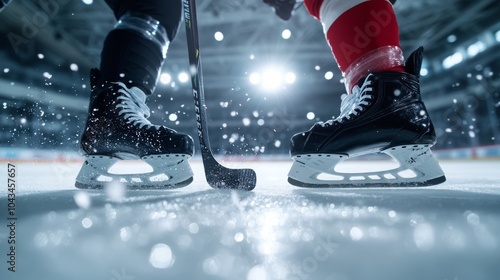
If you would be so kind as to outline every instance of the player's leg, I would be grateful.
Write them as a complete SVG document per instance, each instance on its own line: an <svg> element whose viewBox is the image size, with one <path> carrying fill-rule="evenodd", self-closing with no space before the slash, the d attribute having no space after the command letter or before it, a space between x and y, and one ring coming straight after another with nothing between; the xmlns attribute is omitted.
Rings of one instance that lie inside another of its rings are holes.
<svg viewBox="0 0 500 280"><path fill-rule="evenodd" d="M179 187L192 182L192 172L187 161L194 153L193 141L191 137L164 126L151 124L148 119L150 111L145 102L147 97L154 91L160 70L164 61L169 42L174 38L180 24L182 8L180 0L152 0L134 1L106 1L114 12L118 21L105 40L101 57L100 70L93 70L91 74L91 85L92 93L89 108L89 116L82 137L81 146L87 157L75 184L79 187L86 188L101 187L107 181L114 179L124 181L131 187ZM142 159L151 165L153 172L143 174L113 175L107 171L113 164L122 159Z"/></svg>
<svg viewBox="0 0 500 280"><path fill-rule="evenodd" d="M445 181L443 173L429 149L436 141L434 128L420 96L419 75L422 59L422 47L413 53L405 64L399 41L399 28L391 3L386 0L306 0L305 5L311 14L322 22L327 39L340 69L344 76L348 95L342 100L340 117L315 124L310 130L293 136L291 140L291 154L295 161L288 178L292 184L302 186L328 186L386 184L401 185L430 185ZM334 170L336 164L350 157L376 152L388 153L402 165L398 168L383 172L348 174L340 173ZM329 173L336 176L333 180L321 180L317 177L323 173Z"/></svg>
<svg viewBox="0 0 500 280"><path fill-rule="evenodd" d="M386 0L306 0L305 4L309 12L322 23L326 37L339 67L344 76L348 93L357 82L369 73L377 71L396 71L403 72L404 59L399 41L399 26L391 3Z"/></svg>
<svg viewBox="0 0 500 280"><path fill-rule="evenodd" d="M112 9L118 21L114 29L110 31L105 40L101 56L101 77L100 82L113 81L120 81L126 84L139 87L147 94L151 93L155 87L159 71L164 61L169 44L174 38L178 30L182 16L182 4L180 0L161 1L157 0L106 0L108 4Z"/></svg>

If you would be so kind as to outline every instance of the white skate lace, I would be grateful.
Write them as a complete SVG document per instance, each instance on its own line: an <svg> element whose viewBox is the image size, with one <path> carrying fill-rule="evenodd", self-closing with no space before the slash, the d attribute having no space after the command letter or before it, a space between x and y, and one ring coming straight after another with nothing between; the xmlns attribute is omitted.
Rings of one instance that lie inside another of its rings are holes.
<svg viewBox="0 0 500 280"><path fill-rule="evenodd" d="M374 90L371 86L372 82L370 78L373 74L369 74L366 78L364 82L360 88L357 84L353 89L351 94L343 94L341 98L342 99L340 111L340 115L335 119L331 119L325 122L321 122L318 124L324 127L333 125L334 122L341 123L345 121L350 120L353 116L357 116L365 110L365 106L371 105L370 104L369 100L373 99L373 95L369 94Z"/></svg>
<svg viewBox="0 0 500 280"><path fill-rule="evenodd" d="M146 99L146 95L143 91L136 87L128 88L121 81L114 84L117 84L122 88L117 91L122 94L117 99L122 101L116 107L121 109L118 114L123 116L127 123L134 125L138 125L140 129L146 126L146 128L154 127L158 130L160 126L152 125L151 122L146 119L150 117L150 111L149 107L145 104Z"/></svg>

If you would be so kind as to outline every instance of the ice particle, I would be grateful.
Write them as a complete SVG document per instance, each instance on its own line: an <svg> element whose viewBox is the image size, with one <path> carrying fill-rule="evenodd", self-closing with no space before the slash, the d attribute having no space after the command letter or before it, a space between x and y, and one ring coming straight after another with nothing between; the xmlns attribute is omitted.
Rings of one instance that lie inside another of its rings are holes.
<svg viewBox="0 0 500 280"><path fill-rule="evenodd" d="M203 263L203 268L204 272L211 275L215 275L218 274L221 266L221 263L219 259L214 257L213 257L206 259Z"/></svg>
<svg viewBox="0 0 500 280"><path fill-rule="evenodd" d="M312 112L308 112L306 116L308 120L313 120L315 118L315 114Z"/></svg>
<svg viewBox="0 0 500 280"><path fill-rule="evenodd" d="M126 241L130 240L131 236L131 231L130 227L124 227L120 229L120 237L122 241Z"/></svg>
<svg viewBox="0 0 500 280"><path fill-rule="evenodd" d="M431 249L434 245L435 238L434 235L434 231L433 227L429 224L424 223L417 226L414 231L413 234L414 241L416 245L420 250L427 251Z"/></svg>
<svg viewBox="0 0 500 280"><path fill-rule="evenodd" d="M83 209L88 209L91 205L91 199L88 193L84 191L79 191L75 193L74 198L75 202L78 206L79 207Z"/></svg>
<svg viewBox="0 0 500 280"><path fill-rule="evenodd" d="M249 126L251 122L249 118L243 118L242 121L244 126Z"/></svg>
<svg viewBox="0 0 500 280"><path fill-rule="evenodd" d="M282 38L286 40L290 38L291 36L291 31L288 29L284 29L282 32L281 37L282 35Z"/></svg>
<svg viewBox="0 0 500 280"><path fill-rule="evenodd" d="M174 262L174 257L171 249L167 244L161 243L157 243L159 244L154 245L152 249L150 254L149 261L153 267L157 268L162 269L168 268L172 266Z"/></svg>
<svg viewBox="0 0 500 280"><path fill-rule="evenodd" d="M176 121L178 117L177 116L175 113L173 113L169 115L169 120L172 121Z"/></svg>
<svg viewBox="0 0 500 280"><path fill-rule="evenodd" d="M242 242L244 239L244 234L240 232L239 232L235 234L234 238L236 242Z"/></svg>
<svg viewBox="0 0 500 280"><path fill-rule="evenodd" d="M333 72L332 71L328 71L324 74L324 78L327 80L331 80L334 76Z"/></svg>
<svg viewBox="0 0 500 280"><path fill-rule="evenodd" d="M197 65L190 65L189 70L189 71L191 75L191 76L195 76L197 74L198 70L199 69L195 66Z"/></svg>
<svg viewBox="0 0 500 280"><path fill-rule="evenodd" d="M82 222L82 226L85 228L90 228L92 226L93 222L90 218L87 217L83 219Z"/></svg>
<svg viewBox="0 0 500 280"><path fill-rule="evenodd" d="M391 209L388 213L388 216L391 218L395 218L396 216L396 212L392 210Z"/></svg>
<svg viewBox="0 0 500 280"><path fill-rule="evenodd" d="M281 141L280 140L276 140L274 143L274 145L277 149L278 148L281 146Z"/></svg>
<svg viewBox="0 0 500 280"><path fill-rule="evenodd" d="M121 202L124 200L126 193L126 188L125 184L117 181L113 181L108 184L105 185L105 192L108 198L113 202Z"/></svg>
<svg viewBox="0 0 500 280"><path fill-rule="evenodd" d="M247 280L265 280L269 279L266 271L262 266L258 265L256 265L250 269L247 275Z"/></svg>
<svg viewBox="0 0 500 280"><path fill-rule="evenodd" d="M353 227L352 229L351 227L350 234L351 238L353 241L357 241L361 239L363 237L363 233L361 229L357 227Z"/></svg>
<svg viewBox="0 0 500 280"><path fill-rule="evenodd" d="M469 213L467 216L467 222L471 225L475 226L479 224L480 222L480 218L477 214L473 213Z"/></svg>
<svg viewBox="0 0 500 280"><path fill-rule="evenodd" d="M191 223L188 227L189 232L193 234L195 234L199 232L199 227L197 223Z"/></svg>

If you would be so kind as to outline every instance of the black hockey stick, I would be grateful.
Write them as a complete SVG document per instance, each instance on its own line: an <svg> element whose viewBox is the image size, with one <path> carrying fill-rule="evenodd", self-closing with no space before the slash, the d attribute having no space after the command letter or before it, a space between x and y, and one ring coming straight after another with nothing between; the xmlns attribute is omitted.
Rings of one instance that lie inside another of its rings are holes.
<svg viewBox="0 0 500 280"><path fill-rule="evenodd" d="M215 159L210 148L208 132L205 101L204 94L202 70L199 47L198 30L195 0L183 0L184 13L191 77L193 91L199 140L204 168L207 182L211 187L219 189L229 189L252 190L256 184L256 174L254 170L250 169L233 169L227 168L219 164Z"/></svg>

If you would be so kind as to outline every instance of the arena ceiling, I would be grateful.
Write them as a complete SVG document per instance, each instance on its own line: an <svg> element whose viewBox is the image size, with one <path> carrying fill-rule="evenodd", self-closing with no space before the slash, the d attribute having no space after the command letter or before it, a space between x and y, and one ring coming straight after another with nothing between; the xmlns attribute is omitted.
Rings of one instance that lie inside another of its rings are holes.
<svg viewBox="0 0 500 280"><path fill-rule="evenodd" d="M321 118L328 117L338 112L338 98L344 91L341 77L325 40L321 24L309 16L304 7L299 7L289 21L281 21L269 7L260 0L198 0L197 6L207 106L211 108L229 108L231 112L248 110L243 116L285 107L284 116L295 111L306 123L305 114L311 111ZM0 97L8 99L24 99L85 112L89 94L88 85L88 72L90 68L98 66L102 43L115 21L110 10L102 0L90 1L71 0L14 1L0 15ZM486 40L492 47L469 66L498 64L499 48L493 34L500 29L498 17L500 9L496 0L467 1L463 0L398 0L395 7L400 25L401 44L406 55L419 46L424 45L427 74L425 85L432 94L442 95L462 77L472 70L461 67L445 75L442 62L447 57L477 41ZM169 107L188 118L193 118L189 83L159 84L152 101L164 104L158 111ZM283 71L292 72L296 75L295 83L282 88L279 93L263 92L248 81L251 73L271 64L276 65ZM175 81L177 74L189 69L184 28L182 25L179 34L170 46L163 72L170 74ZM212 110L208 113L217 127L227 116L222 110ZM428 106L432 110L445 106L451 100L447 97L428 102ZM221 41L216 41L213 35L220 31L225 38ZM291 31L290 39L283 39L282 32L286 29ZM324 79L327 71L334 75L331 80ZM12 41L12 34L17 34L17 40ZM325 106L325 102L331 102L332 106Z"/></svg>

